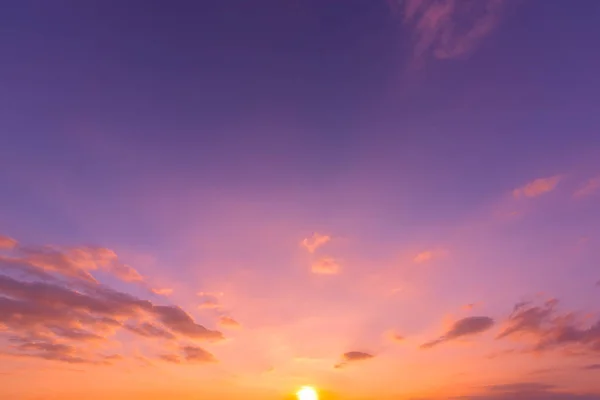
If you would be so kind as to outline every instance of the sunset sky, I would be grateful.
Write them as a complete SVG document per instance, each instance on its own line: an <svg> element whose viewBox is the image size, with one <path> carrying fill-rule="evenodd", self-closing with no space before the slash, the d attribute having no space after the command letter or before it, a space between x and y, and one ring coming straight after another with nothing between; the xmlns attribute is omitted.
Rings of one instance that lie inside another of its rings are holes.
<svg viewBox="0 0 600 400"><path fill-rule="evenodd" d="M5 400L207 400L290 400L306 384L319 390L321 400L432 400L453 398L481 400L600 400L600 0L202 0L190 1L106 0L5 0L0 8L0 399Z"/></svg>

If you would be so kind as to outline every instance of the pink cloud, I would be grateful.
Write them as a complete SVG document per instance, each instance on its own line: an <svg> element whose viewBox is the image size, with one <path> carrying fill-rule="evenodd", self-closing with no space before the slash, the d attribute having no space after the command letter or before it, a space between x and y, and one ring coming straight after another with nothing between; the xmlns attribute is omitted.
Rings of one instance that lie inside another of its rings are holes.
<svg viewBox="0 0 600 400"><path fill-rule="evenodd" d="M303 239L300 245L307 249L309 253L313 253L320 247L324 245L330 241L331 237L327 235L322 235L316 232L310 237Z"/></svg>
<svg viewBox="0 0 600 400"><path fill-rule="evenodd" d="M16 247L18 243L16 240L10 237L0 235L0 249L12 249Z"/></svg>
<svg viewBox="0 0 600 400"><path fill-rule="evenodd" d="M339 264L335 259L328 257L319 260L313 264L311 269L313 273L317 274L330 275L338 274L340 272L341 268Z"/></svg>
<svg viewBox="0 0 600 400"><path fill-rule="evenodd" d="M572 196L576 198L580 198L587 197L597 192L600 188L600 176L588 180L585 184L580 187Z"/></svg>
<svg viewBox="0 0 600 400"><path fill-rule="evenodd" d="M412 31L414 60L418 63L422 63L426 57L433 57L439 59L457 58L468 54L478 47L483 40L494 31L500 21L504 0L404 0L404 21Z"/></svg>
<svg viewBox="0 0 600 400"><path fill-rule="evenodd" d="M157 295L167 296L171 295L173 293L173 289L171 288L154 288L150 290Z"/></svg>
<svg viewBox="0 0 600 400"><path fill-rule="evenodd" d="M537 197L550 192L554 190L562 179L564 177L561 175L556 175L551 177L535 179L535 180L521 187L514 189L512 193L514 198L520 198L524 197L531 198Z"/></svg>

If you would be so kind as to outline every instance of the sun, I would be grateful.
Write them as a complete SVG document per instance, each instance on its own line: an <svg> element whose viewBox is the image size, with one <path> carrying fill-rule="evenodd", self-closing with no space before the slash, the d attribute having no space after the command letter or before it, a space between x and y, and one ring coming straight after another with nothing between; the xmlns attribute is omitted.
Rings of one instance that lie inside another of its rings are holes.
<svg viewBox="0 0 600 400"><path fill-rule="evenodd" d="M308 386L304 386L296 393L297 397L298 400L318 400L318 394L316 390L312 387Z"/></svg>

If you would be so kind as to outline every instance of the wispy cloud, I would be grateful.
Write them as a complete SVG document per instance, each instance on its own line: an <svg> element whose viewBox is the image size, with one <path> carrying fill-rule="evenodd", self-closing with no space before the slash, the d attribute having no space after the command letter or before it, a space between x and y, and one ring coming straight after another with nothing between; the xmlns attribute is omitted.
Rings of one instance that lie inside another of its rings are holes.
<svg viewBox="0 0 600 400"><path fill-rule="evenodd" d="M513 197L518 198L530 198L537 197L550 192L554 190L562 179L563 178L562 174L549 177L536 179L533 181L513 190Z"/></svg>
<svg viewBox="0 0 600 400"><path fill-rule="evenodd" d="M576 191L574 192L573 197L576 198L583 198L592 195L597 192L600 188L600 176L590 179L584 184Z"/></svg>
<svg viewBox="0 0 600 400"><path fill-rule="evenodd" d="M437 249L429 249L431 250L426 250L419 253L414 256L413 261L414 263L421 264L427 263L433 261L434 259L438 259L444 256L447 253L443 250Z"/></svg>
<svg viewBox="0 0 600 400"><path fill-rule="evenodd" d="M6 236L0 235L0 249L13 249L18 243L16 240L10 237Z"/></svg>
<svg viewBox="0 0 600 400"><path fill-rule="evenodd" d="M313 273L318 274L328 275L332 275L340 273L341 269L340 265L335 259L328 257L319 260L314 263L313 264L311 269Z"/></svg>
<svg viewBox="0 0 600 400"><path fill-rule="evenodd" d="M476 316L472 317L469 317L456 321L449 330L437 339L423 344L420 348L425 349L431 348L445 342L457 339L462 337L474 335L489 330L494 325L494 321L492 318L484 316Z"/></svg>
<svg viewBox="0 0 600 400"><path fill-rule="evenodd" d="M600 320L590 325L588 319L573 312L558 312L558 300L552 299L540 305L523 302L517 304L506 322L504 328L497 337L498 339L513 338L528 342L530 346L526 351L538 353L560 349L571 351L575 354L600 354Z"/></svg>
<svg viewBox="0 0 600 400"><path fill-rule="evenodd" d="M328 235L323 235L316 232L311 236L306 238L301 241L301 246L305 248L309 253L313 253L320 247L328 243L332 238Z"/></svg>
<svg viewBox="0 0 600 400"><path fill-rule="evenodd" d="M448 59L464 56L469 54L480 45L484 38L491 34L497 26L501 18L504 0L404 0L404 22L412 32L413 61L418 64L423 63L427 58Z"/></svg>

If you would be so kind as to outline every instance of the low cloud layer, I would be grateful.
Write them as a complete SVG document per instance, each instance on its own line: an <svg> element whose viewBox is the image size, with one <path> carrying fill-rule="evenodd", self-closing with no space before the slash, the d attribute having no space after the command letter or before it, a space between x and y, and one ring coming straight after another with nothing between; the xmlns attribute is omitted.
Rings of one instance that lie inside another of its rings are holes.
<svg viewBox="0 0 600 400"><path fill-rule="evenodd" d="M456 321L449 330L437 339L428 342L421 345L421 349L427 349L449 341L473 335L487 331L494 325L494 321L492 318L484 316L476 316L472 317L469 317Z"/></svg>

